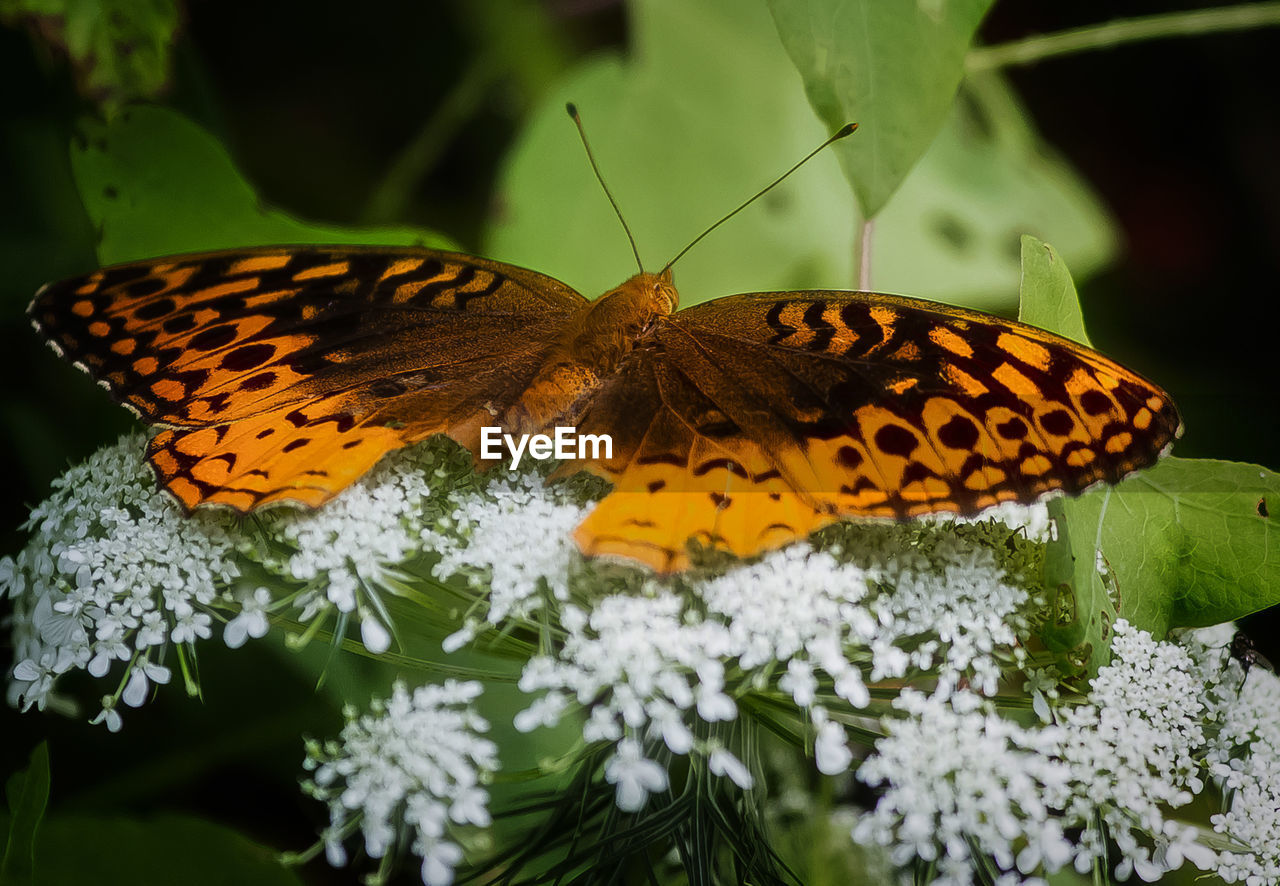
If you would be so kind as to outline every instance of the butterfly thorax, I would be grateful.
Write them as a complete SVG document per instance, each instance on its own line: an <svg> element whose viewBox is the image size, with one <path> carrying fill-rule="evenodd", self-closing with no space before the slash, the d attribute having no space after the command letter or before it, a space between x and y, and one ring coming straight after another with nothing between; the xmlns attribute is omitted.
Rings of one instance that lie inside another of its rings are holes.
<svg viewBox="0 0 1280 886"><path fill-rule="evenodd" d="M556 424L571 423L583 405L602 380L617 370L638 342L678 306L678 296L669 270L659 274L641 272L592 302L585 304L567 324L550 349L541 367L520 398L503 416L503 423L510 432L535 433Z"/></svg>

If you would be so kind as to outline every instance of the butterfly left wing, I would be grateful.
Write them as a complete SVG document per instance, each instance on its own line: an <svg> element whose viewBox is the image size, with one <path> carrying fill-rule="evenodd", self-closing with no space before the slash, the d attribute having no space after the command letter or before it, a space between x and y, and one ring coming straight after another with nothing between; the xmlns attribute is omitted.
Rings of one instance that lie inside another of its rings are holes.
<svg viewBox="0 0 1280 886"><path fill-rule="evenodd" d="M905 518L936 511L970 515L1002 501L1031 502L1054 490L1074 494L1099 481L1113 482L1155 460L1181 427L1171 401L1159 388L1094 351L1036 328L982 314L899 297L847 292L752 293L709 302L670 316L641 344L618 376L601 389L581 423L584 434L614 428L615 457L592 467L616 486L577 531L583 551L637 558L664 572L684 568L688 538L749 554L777 546L842 516Z"/></svg>
<svg viewBox="0 0 1280 886"><path fill-rule="evenodd" d="M162 484L188 508L214 503L244 510L283 499L318 505L364 473L386 452L442 431L471 446L480 424L517 396L539 365L542 352L566 318L586 303L574 290L544 275L475 257L420 248L276 247L187 255L111 267L43 288L29 309L36 326L59 351L99 381L113 397L162 430L149 442L148 455Z"/></svg>

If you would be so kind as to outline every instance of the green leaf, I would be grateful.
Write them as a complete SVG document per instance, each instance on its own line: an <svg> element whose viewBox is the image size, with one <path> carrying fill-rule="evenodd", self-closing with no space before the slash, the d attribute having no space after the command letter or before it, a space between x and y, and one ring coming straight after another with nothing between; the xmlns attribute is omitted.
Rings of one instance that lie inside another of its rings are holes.
<svg viewBox="0 0 1280 886"><path fill-rule="evenodd" d="M1088 643L1092 669L1106 662L1110 622L1119 616L1159 637L1174 627L1204 626L1238 618L1280 602L1280 547L1269 503L1280 502L1280 484L1275 473L1258 466L1218 461L1168 458L1114 486L1093 491L1074 499L1054 499L1049 506L1059 534L1046 550L1045 581L1051 592L1069 584L1074 593L1074 621L1049 628L1046 639L1060 647ZM1021 320L1088 344L1075 288L1065 263L1053 248L1029 235L1022 240L1023 267Z"/></svg>
<svg viewBox="0 0 1280 886"><path fill-rule="evenodd" d="M50 770L47 742L42 742L31 752L29 768L12 776L5 788L11 817L3 857L0 861L0 886L24 886L33 882L35 871L35 843L47 805L50 786Z"/></svg>
<svg viewBox="0 0 1280 886"><path fill-rule="evenodd" d="M41 868L33 882L37 886L89 883L99 886L129 886L176 883L186 886L223 886L229 882L244 886L299 886L303 882L294 871L281 865L275 852L226 827L184 815L169 815L143 820L85 815L52 816L42 829L36 847Z"/></svg>
<svg viewBox="0 0 1280 886"><path fill-rule="evenodd" d="M48 43L67 53L75 70L79 92L110 112L132 100L154 98L169 84L172 48L180 17L177 0L0 0L0 19L10 22L25 21Z"/></svg>
<svg viewBox="0 0 1280 886"><path fill-rule="evenodd" d="M1256 465L1211 460L1166 458L1151 468L1123 481L1111 490L1101 490L1076 499L1070 519L1072 531L1082 527L1091 546L1097 544L1109 564L1120 599L1119 615L1160 637L1170 628L1206 626L1232 620L1280 603L1280 532L1271 511L1280 500L1280 475Z"/></svg>
<svg viewBox="0 0 1280 886"><path fill-rule="evenodd" d="M1020 290L1019 319L1023 322L1058 334L1090 347L1076 290L1070 271L1055 248L1031 235L1023 235L1020 240L1022 275Z"/></svg>
<svg viewBox="0 0 1280 886"><path fill-rule="evenodd" d="M1092 674L1109 660L1110 626L1120 614L1120 605L1115 584L1107 585L1098 567L1098 554L1103 545L1098 523L1090 519L1091 508L1097 496L1109 496L1112 490L1108 489L1075 498L1055 498L1048 503L1048 512L1056 527L1056 538L1046 545L1044 576L1046 589L1057 597L1060 614L1057 621L1045 626L1044 641L1052 648L1062 651L1076 649L1082 662Z"/></svg>
<svg viewBox="0 0 1280 886"><path fill-rule="evenodd" d="M97 254L102 265L186 252L260 245L322 243L423 245L450 248L448 239L421 229L398 227L351 228L307 223L279 211L264 207L250 184L242 178L225 148L209 133L181 115L160 107L141 106L127 109L106 125L86 123L87 137L72 146L73 173L85 207L101 234Z"/></svg>
<svg viewBox="0 0 1280 886"><path fill-rule="evenodd" d="M563 108L568 99L577 103L601 167L633 230L647 267L660 267L704 228L776 176L830 134L812 113L799 77L780 43L772 20L762 4L715 0L691 4L667 0L639 0L631 5L633 49L627 58L597 57L579 67L536 112L509 155L499 186L498 211L487 234L487 255L552 274L592 297L614 286L635 270L630 248L592 173ZM1077 268L1094 269L1109 259L1114 239L1109 219L1084 184L1035 133L1004 80L989 76L972 80L922 161L874 224L871 269L874 288L1011 313L1016 306L1018 279L1017 234L1029 230L1055 240ZM734 292L847 287L854 286L856 204L835 159L825 153L698 245L675 269L683 306Z"/></svg>
<svg viewBox="0 0 1280 886"><path fill-rule="evenodd" d="M976 30L990 5L990 0L925 0L915 3L888 3L869 0L768 0L779 35L804 80L809 100L820 117L833 129L850 121L859 122L860 134L835 148L867 218L878 214L934 139L946 118L963 74L964 58Z"/></svg>

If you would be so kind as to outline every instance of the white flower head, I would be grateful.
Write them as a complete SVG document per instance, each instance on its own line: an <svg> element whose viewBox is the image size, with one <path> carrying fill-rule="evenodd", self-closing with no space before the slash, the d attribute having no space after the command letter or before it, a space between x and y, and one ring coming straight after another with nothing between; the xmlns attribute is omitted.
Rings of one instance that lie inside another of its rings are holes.
<svg viewBox="0 0 1280 886"><path fill-rule="evenodd" d="M671 754L709 754L718 749L712 771L742 786L750 781L749 772L719 744L695 741L695 725L714 730L738 718L737 694L775 686L819 727L815 751L822 772L845 772L854 760L842 728L826 719L820 696L824 691L855 707L869 703L866 678L901 677L914 670L937 675L941 685L954 686L965 680L993 693L1002 673L998 652L1012 649L1027 630L1021 616L1029 595L1006 578L989 551L947 537L937 540L928 555L882 545L877 536L863 547L837 555L802 542L766 555L757 562L735 565L718 576L652 582L640 593L597 594L590 610L573 605L562 608L560 622L567 633L554 654L535 656L526 666L519 685L525 693L544 693L516 719L519 730L554 725L575 701L589 705L582 738L616 742L618 766L635 762L636 740L660 741ZM630 789L624 799L634 803L640 794ZM731 666L735 677L731 686L725 679Z"/></svg>
<svg viewBox="0 0 1280 886"><path fill-rule="evenodd" d="M441 556L432 573L443 580L459 574L487 595L487 620L495 626L507 619L529 618L541 605L540 589L546 587L557 601L567 600L571 566L579 556L571 534L591 508L574 504L562 488L547 485L539 474L498 475L482 488L456 497L451 514L422 533L422 544Z"/></svg>
<svg viewBox="0 0 1280 886"><path fill-rule="evenodd" d="M25 527L32 533L25 549L0 567L0 593L15 597L14 638L21 653L11 677L10 694L26 708L49 704L56 679L70 670L85 669L94 677L106 677L115 669L124 667L123 686L93 721L117 731L122 723L116 699L132 707L145 701L151 684L166 681L168 671L154 664L170 644L190 643L210 636L211 617L203 610L219 599L240 574L226 517L199 513L186 516L174 500L156 487L153 473L143 459L145 438L134 433L101 450L54 481L52 495L33 509Z"/></svg>
<svg viewBox="0 0 1280 886"><path fill-rule="evenodd" d="M877 743L877 752L858 769L858 778L885 791L873 812L861 817L852 835L860 844L886 846L895 862L902 865L914 857L929 861L947 858L965 863L957 870L968 871L971 845L992 858L1002 870L1013 870L1019 851L1029 873L1042 863L1054 871L1071 858L1070 847L1051 811L1066 802L1067 766L1053 756L1061 735L1058 729L1026 729L966 704L956 704L963 689L947 699L907 690L894 703L908 717L888 721L889 736Z"/></svg>
<svg viewBox="0 0 1280 886"><path fill-rule="evenodd" d="M496 745L482 736L489 726L471 707L481 690L480 684L449 681L440 685L426 685L410 691L403 683L395 683L390 699L372 701L371 712L362 716L350 710L338 741L309 746L305 767L314 773L305 786L312 795L330 806L330 825L324 837L330 858L346 859L338 838L352 814L358 815L366 852L376 859L388 854L404 831L412 835L411 850L422 859L422 878L427 885L452 883L454 869L464 858L455 833L460 826L481 827L489 825L488 794L483 786L498 766Z"/></svg>
<svg viewBox="0 0 1280 886"><path fill-rule="evenodd" d="M271 512L267 525L273 544L245 551L288 580L301 583L307 589L293 600L301 621L308 622L331 611L358 618L362 642L373 655L387 651L391 644L390 620L381 594L397 592L403 563L421 554L422 513L429 494L426 471L440 447L429 444L395 452L380 461L374 470L317 510L280 510ZM284 545L287 555L275 553L273 545Z"/></svg>
<svg viewBox="0 0 1280 886"><path fill-rule="evenodd" d="M1189 803L1205 786L1202 772L1215 752L1203 725L1215 691L1193 649L1157 640L1119 619L1113 626L1111 663L1099 670L1087 702L1056 707L1053 723L1022 726L995 714L989 702L973 693L953 690L948 700L905 690L894 705L907 716L885 720L888 734L858 771L859 778L885 791L875 809L861 819L852 834L862 844L884 846L899 865L915 859L949 864L946 882L974 883L971 846L989 857L1005 875L1050 874L1070 864L1083 873L1107 858L1109 841L1121 853L1114 877L1152 880L1190 860L1233 881L1245 881L1245 872L1265 868L1200 845L1197 830L1172 818L1169 812ZM1280 861L1276 832L1242 826L1227 814L1214 820L1221 830L1239 836L1247 834ZM1243 779L1260 790L1241 805L1260 820L1272 823L1265 777ZM1240 758L1227 750L1235 745L1226 728L1218 736L1218 759ZM1232 765L1220 770L1227 779Z"/></svg>

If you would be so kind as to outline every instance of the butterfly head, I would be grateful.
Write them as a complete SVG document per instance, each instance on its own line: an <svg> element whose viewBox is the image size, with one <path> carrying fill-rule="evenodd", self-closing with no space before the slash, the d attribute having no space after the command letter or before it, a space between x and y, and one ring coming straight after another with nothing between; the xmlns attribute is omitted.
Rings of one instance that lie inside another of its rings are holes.
<svg viewBox="0 0 1280 886"><path fill-rule="evenodd" d="M642 285L647 288L651 298L651 302L654 312L664 316L677 311L679 304L679 296L673 281L673 274L672 269L668 267L658 274L652 274L643 272L634 279L642 280Z"/></svg>
<svg viewBox="0 0 1280 886"><path fill-rule="evenodd" d="M652 319L669 315L678 308L679 299L670 268L660 273L640 272L596 300L594 313L599 321L609 317L608 322L643 327Z"/></svg>

